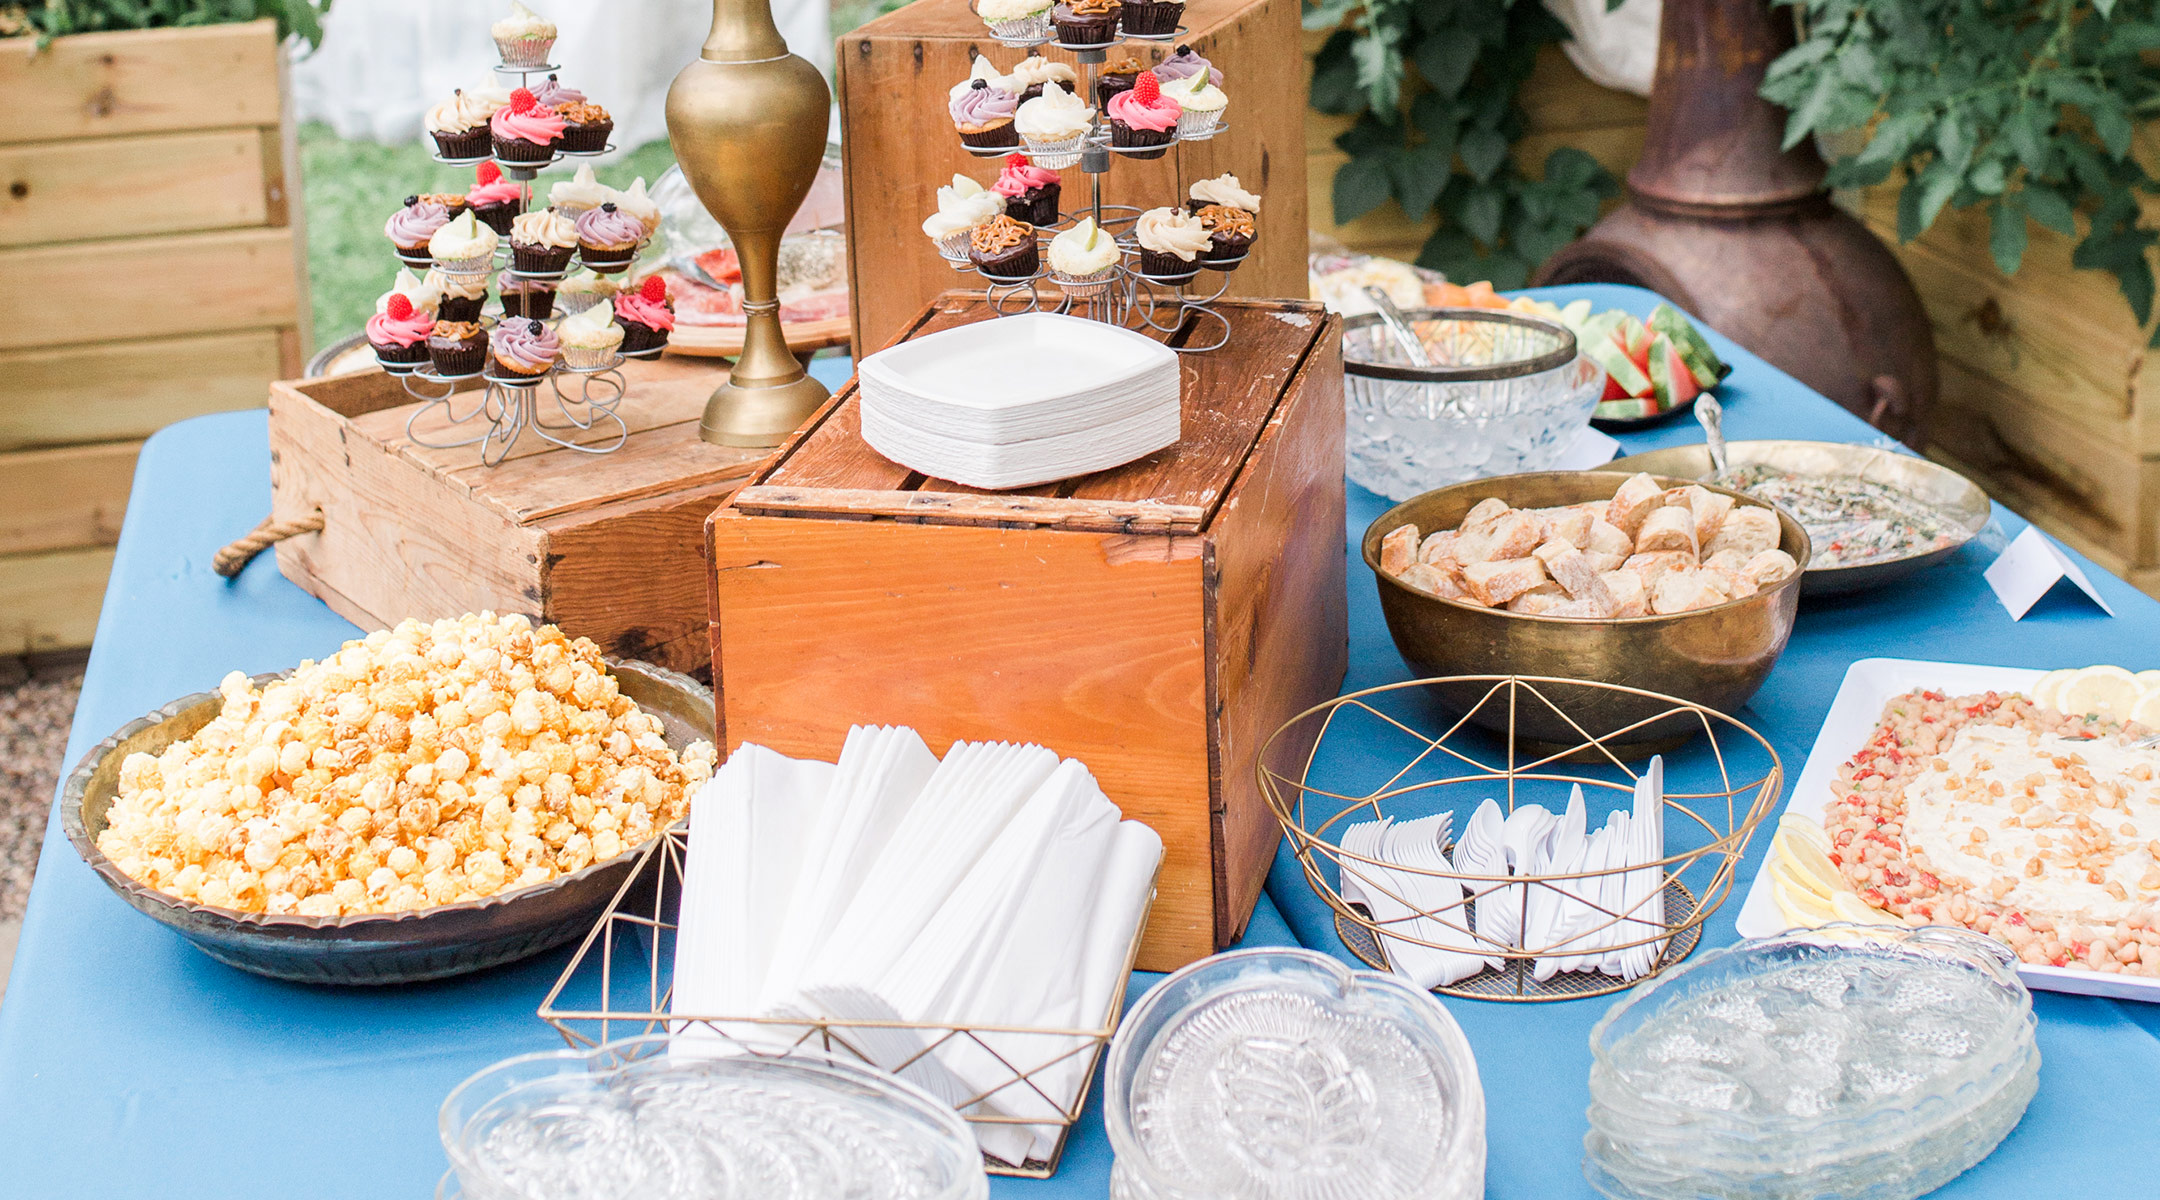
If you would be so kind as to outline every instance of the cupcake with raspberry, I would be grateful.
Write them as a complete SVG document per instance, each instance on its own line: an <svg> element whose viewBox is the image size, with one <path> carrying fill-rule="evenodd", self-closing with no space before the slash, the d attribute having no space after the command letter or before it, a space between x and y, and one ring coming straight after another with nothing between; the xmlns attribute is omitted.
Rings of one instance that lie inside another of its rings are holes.
<svg viewBox="0 0 2160 1200"><path fill-rule="evenodd" d="M552 110L540 105L528 89L518 88L511 92L510 103L490 118L489 127L494 155L499 162L514 165L545 165L552 161L565 129L565 122Z"/></svg>
<svg viewBox="0 0 2160 1200"><path fill-rule="evenodd" d="M512 271L523 274L559 275L565 271L579 246L579 235L575 222L550 209L520 215L513 223L509 240Z"/></svg>
<svg viewBox="0 0 2160 1200"><path fill-rule="evenodd" d="M969 147L986 148L1012 147L1019 143L1013 119L1020 101L1014 94L985 80L972 80L969 89L949 101L949 114L963 143Z"/></svg>
<svg viewBox="0 0 2160 1200"><path fill-rule="evenodd" d="M423 282L438 298L438 319L453 322L478 322L488 294L489 277L486 273L452 274L430 269Z"/></svg>
<svg viewBox="0 0 2160 1200"><path fill-rule="evenodd" d="M1091 48L1105 46L1117 42L1121 7L1120 0L1061 0L1052 8L1052 22L1059 45L1068 48Z"/></svg>
<svg viewBox="0 0 2160 1200"><path fill-rule="evenodd" d="M493 377L515 381L536 380L550 371L562 357L562 347L557 335L540 320L531 318L506 318L498 324L488 340L489 374Z"/></svg>
<svg viewBox="0 0 2160 1200"><path fill-rule="evenodd" d="M626 269L646 235L645 226L611 201L579 215L574 223L581 261L596 272L613 273Z"/></svg>
<svg viewBox="0 0 2160 1200"><path fill-rule="evenodd" d="M1055 82L1070 92L1078 87L1078 74L1072 66L1048 60L1040 55L1031 55L1020 62L1005 77L1003 86L1016 93L1023 104L1042 95L1045 84Z"/></svg>
<svg viewBox="0 0 2160 1200"><path fill-rule="evenodd" d="M510 235L512 223L523 211L523 190L518 184L504 179L498 166L492 162L483 162L476 167L474 184L463 197L477 218L503 236Z"/></svg>
<svg viewBox="0 0 2160 1200"><path fill-rule="evenodd" d="M612 306L591 308L566 318L559 325L557 334L561 342L565 366L577 370L592 370L603 369L613 364L626 336L625 328L615 322Z"/></svg>
<svg viewBox="0 0 2160 1200"><path fill-rule="evenodd" d="M490 28L490 33L498 48L503 65L511 67L536 68L547 65L548 56L558 35L558 29L553 23L539 16L517 0L513 0L510 15L493 23Z"/></svg>
<svg viewBox="0 0 2160 1200"><path fill-rule="evenodd" d="M1173 140L1182 113L1178 102L1161 94L1158 80L1151 72L1141 72L1131 89L1112 98L1106 107L1110 126L1112 147L1140 147L1127 156L1136 159L1154 159L1162 157Z"/></svg>
<svg viewBox="0 0 2160 1200"><path fill-rule="evenodd" d="M565 123L560 148L566 154L600 154L608 149L608 142L614 128L614 122L610 114L601 106L587 102L573 102L554 106L553 111Z"/></svg>
<svg viewBox="0 0 2160 1200"><path fill-rule="evenodd" d="M405 198L404 205L386 220L384 234L392 241L397 257L408 265L425 269L434 261L428 246L433 235L449 223L451 217L444 205L431 201L425 201L417 194Z"/></svg>
<svg viewBox="0 0 2160 1200"><path fill-rule="evenodd" d="M621 353L627 356L651 356L664 347L675 324L675 315L665 282L659 275L648 276L637 291L619 294L614 301L614 322L624 330Z"/></svg>
<svg viewBox="0 0 2160 1200"><path fill-rule="evenodd" d="M1051 225L1058 221L1061 183L1058 173L1032 164L1025 154L1009 155L991 191L1004 199L1004 214L1032 225Z"/></svg>
<svg viewBox="0 0 2160 1200"><path fill-rule="evenodd" d="M485 366L488 345L486 333L477 322L453 322L436 320L427 339L428 352L436 374L447 377L464 377L480 373Z"/></svg>
<svg viewBox="0 0 2160 1200"><path fill-rule="evenodd" d="M984 277L996 281L1023 281L1031 278L1040 270L1040 251L1034 226L1002 214L991 221L971 230L969 260Z"/></svg>
<svg viewBox="0 0 2160 1200"><path fill-rule="evenodd" d="M424 127L436 144L438 156L444 160L465 161L486 157L489 153L489 120L507 96L493 89L459 89L447 100L429 109L424 118Z"/></svg>
<svg viewBox="0 0 2160 1200"><path fill-rule="evenodd" d="M428 340L435 324L435 311L416 308L407 295L393 291L385 296L383 305L366 323L365 334L379 362L390 374L404 374L430 359Z"/></svg>
<svg viewBox="0 0 2160 1200"><path fill-rule="evenodd" d="M1120 93L1130 90L1140 73L1147 68L1137 59L1129 54L1104 64L1098 71L1096 86L1096 102L1098 106L1107 106L1111 98Z"/></svg>
<svg viewBox="0 0 2160 1200"><path fill-rule="evenodd" d="M428 247L436 268L451 275L484 273L492 268L498 237L492 229L479 223L476 217L469 211L437 229L429 240Z"/></svg>

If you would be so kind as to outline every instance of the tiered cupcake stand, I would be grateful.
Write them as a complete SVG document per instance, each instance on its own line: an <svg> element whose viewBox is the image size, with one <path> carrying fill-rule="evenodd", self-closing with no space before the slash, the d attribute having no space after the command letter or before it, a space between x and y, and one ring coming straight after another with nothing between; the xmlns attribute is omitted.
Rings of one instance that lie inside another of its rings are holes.
<svg viewBox="0 0 2160 1200"><path fill-rule="evenodd" d="M1139 248L1132 230L1143 210L1135 206L1103 204L1101 178L1110 171L1114 155L1162 155L1181 141L1208 141L1230 127L1220 121L1204 135L1187 137L1173 129L1171 141L1151 146L1113 146L1105 106L1096 101L1098 74L1110 51L1126 41L1173 42L1188 31L1182 23L1169 33L1141 35L1121 31L1111 42L1076 45L1048 37L1013 37L991 30L999 44L1019 50L1052 45L1073 55L1081 76L1079 95L1095 108L1094 120L1076 150L1035 151L1026 146L962 147L976 157L1001 159L1018 152L1045 169L1066 169L1076 163L1089 180L1090 203L1081 214L1061 213L1058 222L1043 227L1041 264L1032 276L1020 278L983 274L964 256L945 256L957 272L975 271L983 277L987 302L1000 316L1033 311L1054 311L1130 327L1137 324L1168 335L1193 328L1170 348L1182 353L1203 353L1223 347L1230 338L1230 321L1212 306L1227 292L1230 273L1244 257L1193 264L1193 269L1176 276L1149 276L1138 271ZM1092 217L1098 227L1117 239L1123 258L1107 281L1077 282L1059 279L1046 263L1049 237L1073 226L1082 215ZM1198 281L1204 270L1217 275L1212 291ZM1176 178L1176 195L1183 197L1187 183L1180 168ZM1057 288L1056 295L1046 295L1041 285L1047 279ZM1205 336L1198 331L1197 321L1213 325Z"/></svg>
<svg viewBox="0 0 2160 1200"><path fill-rule="evenodd" d="M628 426L617 410L627 390L621 368L627 358L656 358L660 347L631 354L614 354L608 362L590 367L571 367L559 361L542 374L526 375L503 370L489 354L481 372L445 376L429 362L401 368L386 364L384 369L401 374L406 392L424 403L409 416L404 432L413 443L437 450L478 445L484 466L502 463L521 434L527 429L553 445L594 456L618 450L627 440ZM539 172L569 157L594 158L614 150L611 143L596 151L569 152L556 149L545 162L514 161L491 155L455 159L436 152L435 161L454 166L473 166L492 159L505 177L520 183L520 212L532 212L532 183ZM513 279L557 282L577 266L576 253L563 269L550 272L525 271L512 267L507 235L499 238L496 256L477 273L500 272ZM517 76L519 88L528 86L531 75L559 71L555 63L522 67L500 62L492 68L498 76ZM608 273L631 271L639 255L635 254ZM491 328L502 319L536 319L523 317L483 318L482 328ZM460 413L460 393L476 398ZM579 440L602 430L602 440ZM560 315L543 319L552 325L560 322ZM467 387L475 379L483 381L479 389Z"/></svg>

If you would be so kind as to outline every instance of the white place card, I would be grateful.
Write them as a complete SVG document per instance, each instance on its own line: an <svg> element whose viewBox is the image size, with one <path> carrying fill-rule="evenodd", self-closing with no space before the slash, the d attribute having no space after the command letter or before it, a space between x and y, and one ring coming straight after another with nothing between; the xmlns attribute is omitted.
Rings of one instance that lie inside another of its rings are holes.
<svg viewBox="0 0 2160 1200"><path fill-rule="evenodd" d="M2061 581L2067 579L2110 616L2114 615L2112 609L2074 561L2036 526L2029 526L2013 540L1984 573L1984 577L2014 620L2022 619L2037 602Z"/></svg>
<svg viewBox="0 0 2160 1200"><path fill-rule="evenodd" d="M1552 470L1595 470L1612 461L1619 448L1617 440L1591 426L1585 425L1580 434L1561 455Z"/></svg>

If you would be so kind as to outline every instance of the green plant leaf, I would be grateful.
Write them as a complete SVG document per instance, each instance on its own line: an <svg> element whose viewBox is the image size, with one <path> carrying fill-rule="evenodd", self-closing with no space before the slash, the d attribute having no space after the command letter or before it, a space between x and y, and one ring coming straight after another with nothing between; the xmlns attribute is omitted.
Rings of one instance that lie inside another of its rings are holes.
<svg viewBox="0 0 2160 1200"><path fill-rule="evenodd" d="M1393 191L1406 216L1413 221L1423 221L1431 211L1435 202L1452 175L1452 153L1443 152L1431 142L1424 146L1400 151L1390 158Z"/></svg>
<svg viewBox="0 0 2160 1200"><path fill-rule="evenodd" d="M2044 226L2064 236L2075 236L2077 232L2074 211L2070 203L2057 191L2048 187L2029 184L2019 192L2027 213Z"/></svg>
<svg viewBox="0 0 2160 1200"><path fill-rule="evenodd" d="M1494 172L1506 158L1508 150L1508 140L1497 131L1489 128L1479 128L1464 132L1458 143L1458 151L1473 180L1482 183L1491 178Z"/></svg>
<svg viewBox="0 0 2160 1200"><path fill-rule="evenodd" d="M1444 96L1452 97L1460 93L1478 59L1480 44L1469 38L1439 34L1425 37L1416 50L1415 62L1420 75L1431 87Z"/></svg>
<svg viewBox="0 0 2160 1200"><path fill-rule="evenodd" d="M1455 214L1464 229L1476 240L1490 247L1498 242L1506 201L1505 195L1501 188L1488 186L1472 189L1462 199Z"/></svg>
<svg viewBox="0 0 2160 1200"><path fill-rule="evenodd" d="M2017 274L2027 245L2027 228L2023 207L2012 198L2002 200L1993 206L1990 218L1990 253L1998 269L2006 276Z"/></svg>
<svg viewBox="0 0 2160 1200"><path fill-rule="evenodd" d="M1310 91L1310 104L1321 112L1339 115L1347 115L1363 111L1367 105L1367 93L1359 84L1357 64L1351 50L1359 39L1352 31L1340 30L1330 36L1315 57L1313 80Z"/></svg>
<svg viewBox="0 0 2160 1200"><path fill-rule="evenodd" d="M1338 225L1345 225L1381 206L1391 197L1391 181L1387 161L1383 156L1376 154L1351 159L1338 169L1332 185L1333 220Z"/></svg>
<svg viewBox="0 0 2160 1200"><path fill-rule="evenodd" d="M1307 1L1301 12L1301 24L1304 29L1315 32L1333 29L1342 24L1343 20L1358 7L1359 0L1321 0L1317 3Z"/></svg>

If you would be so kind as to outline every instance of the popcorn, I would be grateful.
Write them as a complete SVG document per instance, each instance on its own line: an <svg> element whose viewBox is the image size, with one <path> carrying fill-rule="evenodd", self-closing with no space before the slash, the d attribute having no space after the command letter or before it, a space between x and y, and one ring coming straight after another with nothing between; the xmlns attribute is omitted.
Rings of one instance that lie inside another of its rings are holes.
<svg viewBox="0 0 2160 1200"><path fill-rule="evenodd" d="M258 690L236 671L221 682L223 709L204 729L158 753L128 755L98 848L131 878L180 899L244 911L330 916L399 911L476 899L571 873L642 844L684 815L692 792L713 772L715 748L700 740L677 756L665 743L660 722L623 697L594 644L517 617L485 613L373 633Z"/></svg>

